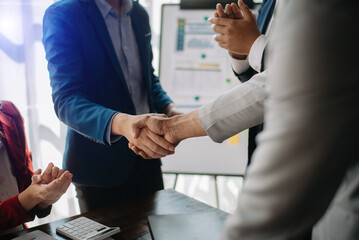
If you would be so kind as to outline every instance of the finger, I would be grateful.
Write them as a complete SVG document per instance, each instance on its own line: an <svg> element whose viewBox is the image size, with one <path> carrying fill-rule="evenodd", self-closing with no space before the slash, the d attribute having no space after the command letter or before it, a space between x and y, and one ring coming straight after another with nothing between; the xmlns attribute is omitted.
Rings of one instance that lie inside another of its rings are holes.
<svg viewBox="0 0 359 240"><path fill-rule="evenodd" d="M226 27L219 25L212 24L211 26L212 30L216 33L222 34L223 35L227 33L227 27Z"/></svg>
<svg viewBox="0 0 359 240"><path fill-rule="evenodd" d="M44 174L47 173L47 174L51 173L52 169L54 166L55 165L51 162L50 162L44 172Z"/></svg>
<svg viewBox="0 0 359 240"><path fill-rule="evenodd" d="M166 155L160 154L154 151L149 147L145 146L140 146L141 150L145 153L146 157L145 159L152 159L164 157ZM143 157L142 154L141 156Z"/></svg>
<svg viewBox="0 0 359 240"><path fill-rule="evenodd" d="M69 171L65 171L61 176L61 177L53 181L48 185L51 190L55 190L59 188L61 188L61 187L66 181L69 175Z"/></svg>
<svg viewBox="0 0 359 240"><path fill-rule="evenodd" d="M218 25L223 27L227 27L231 25L233 21L232 19L224 18L209 18L207 21L213 24Z"/></svg>
<svg viewBox="0 0 359 240"><path fill-rule="evenodd" d="M42 171L42 169L37 169L34 173L34 175L40 175Z"/></svg>
<svg viewBox="0 0 359 240"><path fill-rule="evenodd" d="M67 176L67 178L60 188L60 191L63 193L65 193L70 185L72 181L73 176L70 172Z"/></svg>
<svg viewBox="0 0 359 240"><path fill-rule="evenodd" d="M225 43L227 38L225 36L221 35L216 35L214 38L214 40L218 43Z"/></svg>
<svg viewBox="0 0 359 240"><path fill-rule="evenodd" d="M43 178L45 182L46 180L46 183L49 183L51 180L52 168L53 170L54 164L51 162L50 162L45 170L43 174Z"/></svg>
<svg viewBox="0 0 359 240"><path fill-rule="evenodd" d="M130 143L128 145L131 150L136 154L139 155L140 150L134 145L135 144Z"/></svg>
<svg viewBox="0 0 359 240"><path fill-rule="evenodd" d="M226 13L225 13L223 8L221 4L219 2L216 6L217 12L219 16L219 17L224 18L228 17L227 16Z"/></svg>
<svg viewBox="0 0 359 240"><path fill-rule="evenodd" d="M174 152L175 149L173 145L162 137L159 136L150 131L148 131L147 136L156 144L160 147L160 150L164 149L164 151L160 153L162 153L167 155Z"/></svg>
<svg viewBox="0 0 359 240"><path fill-rule="evenodd" d="M229 4L226 4L225 9L225 11L227 15L227 17L233 19L234 17L231 7Z"/></svg>
<svg viewBox="0 0 359 240"><path fill-rule="evenodd" d="M243 18L246 20L251 20L253 17L253 15L251 11L247 5L242 1L244 0L239 0L238 3L240 9L243 13Z"/></svg>
<svg viewBox="0 0 359 240"><path fill-rule="evenodd" d="M166 118L167 118L167 115L165 114L157 114L153 113L149 115L151 115L151 117Z"/></svg>
<svg viewBox="0 0 359 240"><path fill-rule="evenodd" d="M152 159L150 157L146 155L143 151L140 151L139 154L142 158L147 159Z"/></svg>
<svg viewBox="0 0 359 240"><path fill-rule="evenodd" d="M60 169L59 170L59 171L56 177L56 179L60 177L61 177L61 176L64 172L64 170Z"/></svg>
<svg viewBox="0 0 359 240"><path fill-rule="evenodd" d="M231 9L233 13L235 19L243 19L243 16L237 4L233 3L231 5Z"/></svg>
<svg viewBox="0 0 359 240"><path fill-rule="evenodd" d="M133 135L135 139L139 137L142 128L145 127L147 122L150 117L150 115L139 115L141 116L136 116L136 119L138 119L134 121L131 126L133 133Z"/></svg>
<svg viewBox="0 0 359 240"><path fill-rule="evenodd" d="M41 182L42 180L42 179L41 175L36 174L32 176L31 179L32 183L37 184Z"/></svg>
<svg viewBox="0 0 359 240"><path fill-rule="evenodd" d="M51 175L51 180L57 179L56 178L58 174L59 170L59 168L58 167L53 167Z"/></svg>
<svg viewBox="0 0 359 240"><path fill-rule="evenodd" d="M219 16L218 12L214 12L214 16L215 18L219 18Z"/></svg>

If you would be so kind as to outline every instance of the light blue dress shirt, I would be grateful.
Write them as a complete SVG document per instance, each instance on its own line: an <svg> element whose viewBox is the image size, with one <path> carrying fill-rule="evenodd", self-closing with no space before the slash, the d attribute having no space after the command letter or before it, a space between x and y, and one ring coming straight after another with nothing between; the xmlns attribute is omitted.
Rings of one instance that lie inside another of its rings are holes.
<svg viewBox="0 0 359 240"><path fill-rule="evenodd" d="M116 10L107 3L106 0L95 0L96 3L103 17L113 44L114 49L122 70L137 113L138 114L150 113L148 95L145 83L143 78L140 57L136 37L132 27L132 23L130 15L133 4L131 0L120 0L121 15L119 15ZM119 137L111 139L111 128L114 115L108 124L106 136L106 140L109 144L118 140Z"/></svg>

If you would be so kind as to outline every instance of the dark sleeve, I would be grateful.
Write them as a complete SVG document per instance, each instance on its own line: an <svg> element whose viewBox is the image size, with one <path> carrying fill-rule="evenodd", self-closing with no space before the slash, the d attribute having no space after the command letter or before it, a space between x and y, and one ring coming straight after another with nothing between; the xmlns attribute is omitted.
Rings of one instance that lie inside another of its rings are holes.
<svg viewBox="0 0 359 240"><path fill-rule="evenodd" d="M254 75L258 73L258 72L251 67L249 67L248 70L240 74L238 74L233 70L234 73L241 82L243 83L247 81L253 77ZM260 72L262 72L266 70L265 61L265 56L267 47L264 48L266 49L264 49L261 61L261 68Z"/></svg>
<svg viewBox="0 0 359 240"><path fill-rule="evenodd" d="M234 73L239 80L243 83L247 81L254 75L258 73L258 72L251 67L249 67L248 70L240 74L238 74L233 70Z"/></svg>
<svg viewBox="0 0 359 240"><path fill-rule="evenodd" d="M42 209L37 206L34 207L30 212L31 215L35 215L39 218L43 218L47 216L51 213L52 205L48 206L47 208L43 209Z"/></svg>

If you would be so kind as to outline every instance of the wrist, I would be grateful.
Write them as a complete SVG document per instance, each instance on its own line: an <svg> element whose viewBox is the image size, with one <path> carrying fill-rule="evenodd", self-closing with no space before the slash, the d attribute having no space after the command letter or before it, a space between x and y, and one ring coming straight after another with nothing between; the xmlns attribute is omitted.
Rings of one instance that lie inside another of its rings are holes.
<svg viewBox="0 0 359 240"><path fill-rule="evenodd" d="M174 103L169 103L171 104L168 104L162 112L168 117L172 117L176 115L183 114L176 106Z"/></svg>
<svg viewBox="0 0 359 240"><path fill-rule="evenodd" d="M20 204L26 212L28 212L41 202L42 200L40 196L37 192L33 190L31 184L30 186L18 195L18 200Z"/></svg>
<svg viewBox="0 0 359 240"><path fill-rule="evenodd" d="M177 135L178 139L178 140L182 140L193 137L205 136L206 134L200 122L198 115L198 111L196 110L189 113L181 115L175 116L173 118L169 119L169 127L168 125L169 130L173 132L176 137Z"/></svg>
<svg viewBox="0 0 359 240"><path fill-rule="evenodd" d="M232 52L229 52L230 56L235 59L240 60L246 60L248 55L243 55Z"/></svg>
<svg viewBox="0 0 359 240"><path fill-rule="evenodd" d="M130 125L134 116L126 114L121 113L117 113L112 122L111 130L111 134L116 135L121 135L127 137L128 137L128 130L132 129Z"/></svg>
<svg viewBox="0 0 359 240"><path fill-rule="evenodd" d="M43 203L45 202L40 202L37 206L41 209L45 209L50 206L48 205L50 204Z"/></svg>

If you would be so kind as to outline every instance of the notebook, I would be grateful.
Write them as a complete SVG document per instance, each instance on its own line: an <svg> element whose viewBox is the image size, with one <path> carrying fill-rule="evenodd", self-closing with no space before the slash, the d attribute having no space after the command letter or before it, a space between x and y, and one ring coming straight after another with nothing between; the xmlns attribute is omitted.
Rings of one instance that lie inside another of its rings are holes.
<svg viewBox="0 0 359 240"><path fill-rule="evenodd" d="M45 240L57 240L57 239L39 230L36 230L31 232L20 236L21 237L13 238L12 240Z"/></svg>
<svg viewBox="0 0 359 240"><path fill-rule="evenodd" d="M151 235L154 240L203 240L218 240L220 239L223 227L223 220L221 220L215 212L199 212L197 213L186 214L164 215L153 215L148 217L150 228Z"/></svg>

